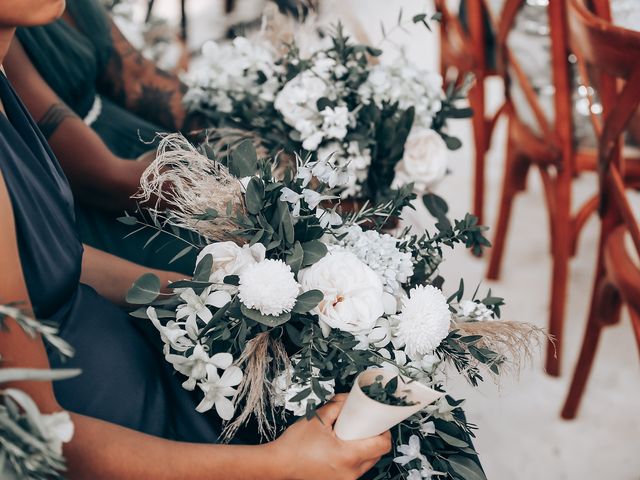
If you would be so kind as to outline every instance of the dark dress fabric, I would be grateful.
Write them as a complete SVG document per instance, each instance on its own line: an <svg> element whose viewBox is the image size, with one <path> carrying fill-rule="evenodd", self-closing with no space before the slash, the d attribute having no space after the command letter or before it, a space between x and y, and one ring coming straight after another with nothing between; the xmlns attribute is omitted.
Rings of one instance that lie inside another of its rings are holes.
<svg viewBox="0 0 640 480"><path fill-rule="evenodd" d="M30 59L42 77L60 98L81 118L85 118L91 110L96 98L100 98L101 108L100 113L90 126L117 157L133 160L155 147L156 133L165 130L132 113L102 94L99 85L112 52L111 34L108 15L97 0L67 0L67 8L77 26L71 26L64 18L47 25L17 29L17 36ZM118 222L119 215L102 211L81 202L76 202L77 228L83 243L151 268L177 271L192 274L195 261L195 252L191 252L175 261L170 262L187 244L163 233L148 246L147 241L156 232L148 230L128 236L133 229Z"/></svg>
<svg viewBox="0 0 640 480"><path fill-rule="evenodd" d="M154 147L148 143L162 128L153 124L130 112L101 94L99 87L99 81L106 68L112 52L111 32L107 13L96 0L68 0L67 8L77 26L72 26L63 18L47 25L25 28L19 28L16 33L19 40L35 67L46 82L67 105L82 118L86 117L94 103L95 98L99 95L102 105L101 113L91 125L114 154L123 158L133 159Z"/></svg>
<svg viewBox="0 0 640 480"><path fill-rule="evenodd" d="M0 114L0 165L13 207L20 258L29 294L36 317L59 325L61 336L75 348L76 355L62 364L57 354L49 356L53 367L67 366L81 368L83 373L78 378L54 383L58 402L66 409L168 439L199 442L216 442L218 434L212 417L195 412L196 399L181 387L179 378L173 374L171 367L163 358L157 335L145 335L144 331L149 325L142 320L135 319L99 295L89 286L79 283L83 248L75 229L72 196L66 179L43 137L4 76L0 72L0 96L7 115Z"/></svg>

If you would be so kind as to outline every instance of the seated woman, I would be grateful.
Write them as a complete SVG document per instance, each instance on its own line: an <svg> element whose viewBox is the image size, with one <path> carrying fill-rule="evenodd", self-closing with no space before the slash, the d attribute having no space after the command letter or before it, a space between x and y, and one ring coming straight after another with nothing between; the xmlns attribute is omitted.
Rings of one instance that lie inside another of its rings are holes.
<svg viewBox="0 0 640 480"><path fill-rule="evenodd" d="M122 302L126 286L140 273L141 267L90 248L84 251L74 228L73 202L68 183L38 128L0 70L0 288L0 298L3 303L21 302L23 307L32 308L37 317L57 325L62 336L77 350L74 357L64 365L83 369L79 377L52 385L44 382L24 382L17 386L31 395L45 414L65 408L73 412L76 434L65 450L70 466L69 478L116 479L290 479L359 478L391 447L389 434L358 442L343 442L337 438L330 427L340 410L341 399L318 411L323 421L299 421L274 442L259 447L183 444L179 441L210 443L217 440L217 433L206 416L194 412L195 404L182 387L133 320L109 300ZM0 66L14 31L11 25L40 24L60 13L65 0L0 0ZM0 335L0 354L4 365L14 367L47 368L48 362L42 342L26 335L11 319ZM160 273L166 282L178 275ZM60 361L52 356L51 363L56 367Z"/></svg>
<svg viewBox="0 0 640 480"><path fill-rule="evenodd" d="M184 248L184 244L164 233L145 249L145 244L153 232L144 231L122 239L133 231L116 220L126 210L134 212L137 206L130 196L137 191L141 174L149 161L130 162L151 149L156 132L181 130L188 131L203 123L196 115L187 115L182 104L182 96L186 88L176 76L159 70L136 51L123 36L96 0L70 0L62 18L48 25L17 29L17 36L8 53L5 63L7 74L50 144L71 184L76 199L78 227L81 239L89 245L150 267L191 272L196 257L189 255L169 265L169 261Z"/></svg>

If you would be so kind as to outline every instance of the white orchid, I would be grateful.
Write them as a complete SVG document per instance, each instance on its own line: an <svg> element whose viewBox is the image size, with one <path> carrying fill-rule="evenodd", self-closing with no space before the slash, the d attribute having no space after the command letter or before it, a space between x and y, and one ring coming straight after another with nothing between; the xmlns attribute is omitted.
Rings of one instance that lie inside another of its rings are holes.
<svg viewBox="0 0 640 480"><path fill-rule="evenodd" d="M339 214L332 210L328 210L318 207L316 210L316 216L319 220L321 227L325 229L331 227L339 226L343 223L343 219Z"/></svg>
<svg viewBox="0 0 640 480"><path fill-rule="evenodd" d="M197 344L194 348L192 353L188 356L173 354L169 354L165 355L165 359L174 366L175 370L189 378L181 385L187 390L191 391L195 389L196 383L206 378L207 374L206 366L211 365L224 370L232 365L234 359L230 353L222 352L210 356L201 344Z"/></svg>
<svg viewBox="0 0 640 480"><path fill-rule="evenodd" d="M187 302L177 307L176 316L179 319L186 318L186 329L190 337L195 340L199 335L198 318L206 324L214 316L208 306L212 306L218 308L222 307L231 301L231 295L227 292L222 290L210 292L211 288L209 286L198 296L192 288L187 288L180 294L180 298Z"/></svg>
<svg viewBox="0 0 640 480"><path fill-rule="evenodd" d="M210 364L206 366L207 378L198 385L204 394L204 398L196 408L198 412L203 413L215 407L217 414L224 420L230 420L233 416L235 408L233 403L230 399L236 395L237 391L234 387L241 383L243 376L242 371L236 366L232 366L226 369L222 375L219 375L217 369L214 365Z"/></svg>
<svg viewBox="0 0 640 480"><path fill-rule="evenodd" d="M430 405L426 408L426 412L432 416L443 420L451 422L455 421L455 417L453 415L453 411L461 406L464 402L456 406L450 405L446 398L447 397L443 397L434 404Z"/></svg>
<svg viewBox="0 0 640 480"><path fill-rule="evenodd" d="M382 349L390 343L392 336L392 329L389 319L381 316L376 322L373 328L370 330L357 333L354 337L360 342L353 348L360 350L367 350L371 348ZM380 350L381 355L388 354L388 350Z"/></svg>
<svg viewBox="0 0 640 480"><path fill-rule="evenodd" d="M402 454L401 456L394 458L394 462L404 466L405 465L412 461L417 460L428 463L425 455L421 453L420 444L420 438L416 435L412 435L409 439L408 444L403 444L397 447L398 452Z"/></svg>
<svg viewBox="0 0 640 480"><path fill-rule="evenodd" d="M158 318L156 310L152 307L147 307L146 314L154 326L159 332L162 340L165 345L165 354L168 353L168 347L179 352L183 352L191 348L194 344L188 336L188 332L182 328L181 324L170 320L165 326L162 325Z"/></svg>
<svg viewBox="0 0 640 480"><path fill-rule="evenodd" d="M435 435L436 429L435 425L433 421L426 421L420 425L420 430L421 432L425 437L431 435Z"/></svg>
<svg viewBox="0 0 640 480"><path fill-rule="evenodd" d="M495 319L493 311L492 311L482 303L468 300L463 300L459 303L458 316L467 319L479 321L490 321Z"/></svg>

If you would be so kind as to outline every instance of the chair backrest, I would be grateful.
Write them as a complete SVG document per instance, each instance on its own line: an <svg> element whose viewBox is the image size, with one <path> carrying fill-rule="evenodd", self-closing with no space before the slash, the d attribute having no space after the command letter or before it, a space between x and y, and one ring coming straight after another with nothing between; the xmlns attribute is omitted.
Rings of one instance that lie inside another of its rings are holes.
<svg viewBox="0 0 640 480"><path fill-rule="evenodd" d="M435 8L441 15L440 25L441 55L455 57L455 62L460 69L465 72L473 71L479 68L487 68L485 37L485 26L484 21L485 13L481 2L477 0L469 0L466 4L466 27L456 12L452 12L447 4L447 0L435 0Z"/></svg>
<svg viewBox="0 0 640 480"><path fill-rule="evenodd" d="M608 0L568 0L570 11L570 42L586 79L591 79L591 83L597 82L603 113L601 119L593 118L598 134L598 157L600 180L600 210L603 222L609 229L615 225L625 224L631 235L634 246L640 255L640 230L626 194L625 176L626 170L625 159L622 154L623 138L631 119L640 107L640 33L615 26L610 21L610 12Z"/></svg>
<svg viewBox="0 0 640 480"><path fill-rule="evenodd" d="M539 130L539 135L558 150L569 154L572 143L571 86L568 58L568 34L565 1L551 0L546 8L547 9L550 44L551 66L551 84L554 90L554 99L553 103L554 119L547 118L530 78L526 75L522 63L524 59L517 56L509 45L509 37L514 30L519 13L526 4L525 0L505 0L499 19L497 28L498 68L505 81L505 90L508 100L512 102L510 95L511 85L516 81L524 94L528 108L532 113Z"/></svg>

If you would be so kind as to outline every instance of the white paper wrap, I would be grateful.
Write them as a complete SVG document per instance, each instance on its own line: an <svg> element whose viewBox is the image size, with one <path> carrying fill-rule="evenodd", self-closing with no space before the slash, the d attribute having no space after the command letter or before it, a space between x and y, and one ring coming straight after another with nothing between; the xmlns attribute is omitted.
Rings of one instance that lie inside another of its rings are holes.
<svg viewBox="0 0 640 480"><path fill-rule="evenodd" d="M401 376L395 371L381 368L367 370L356 377L354 384L346 400L343 408L334 426L335 433L341 440L357 440L376 436L396 425L445 395L443 392L439 392L423 385L416 381L411 381ZM399 379L398 390L407 401L415 402L415 405L407 406L395 406L384 404L370 398L360 388L372 384L377 376L383 376L383 384L395 377Z"/></svg>

